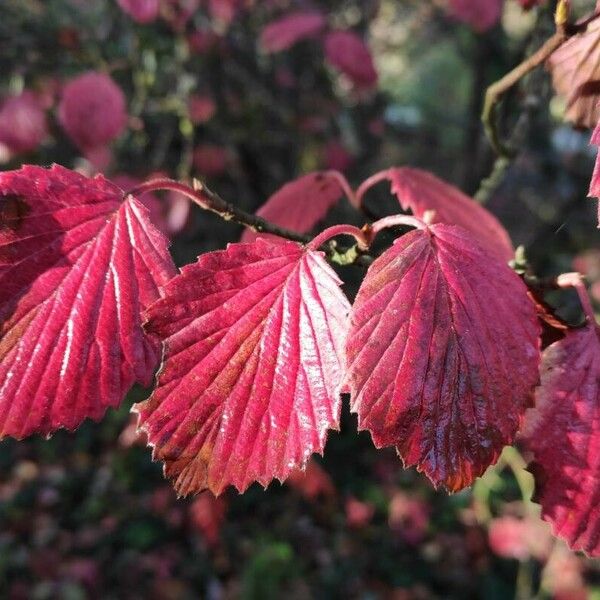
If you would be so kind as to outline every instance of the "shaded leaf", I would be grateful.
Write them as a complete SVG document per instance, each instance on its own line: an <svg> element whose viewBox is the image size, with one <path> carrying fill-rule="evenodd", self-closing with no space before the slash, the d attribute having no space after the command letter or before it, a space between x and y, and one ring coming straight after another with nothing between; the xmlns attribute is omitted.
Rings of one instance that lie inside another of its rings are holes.
<svg viewBox="0 0 600 600"><path fill-rule="evenodd" d="M566 540L572 549L581 550L593 556L600 556L600 328L590 321L585 327L569 331L564 338L549 346L544 352L541 369L541 384L536 393L536 408L528 412L523 438L535 457L530 468L536 479L536 501L542 505L542 517L551 523L554 534Z"/></svg>
<svg viewBox="0 0 600 600"><path fill-rule="evenodd" d="M423 218L427 211L435 211L431 223L444 223L458 225L470 232L485 249L504 261L511 260L515 253L507 231L495 216L455 187L443 181L427 171L406 167L390 169L387 173L391 184L392 193L396 195L403 209L410 209L417 218Z"/></svg>
<svg viewBox="0 0 600 600"><path fill-rule="evenodd" d="M538 378L539 346L539 329L534 308L520 279L508 266L485 253L464 229L438 223L425 230L414 231L402 237L371 265L354 304L347 346L348 370L346 380L352 399L352 410L358 414L360 429L369 429L376 447L395 445L405 464L418 466L436 485L442 484L453 492L467 486L496 460L504 445L511 443Z"/></svg>
<svg viewBox="0 0 600 600"><path fill-rule="evenodd" d="M343 193L338 173L326 171L320 171L307 174L297 179L287 183L274 193L255 214L274 224L301 233L306 233L313 229L318 222L325 218L326 214L342 197ZM261 237L277 240L281 239L272 235L263 233L259 234L250 229L246 229L241 238L245 243Z"/></svg>
<svg viewBox="0 0 600 600"><path fill-rule="evenodd" d="M226 250L202 255L197 263L188 266L167 285L165 297L149 308L147 329L165 340L165 353L156 388L150 399L136 406L142 428L148 435L155 459L165 461L165 474L173 479L178 494L185 495L208 488L217 495L229 484L243 492L254 480L265 486L274 478L284 480L294 468L303 467L312 452L322 452L328 429L338 427L340 404L338 392L349 305L338 286L340 282L320 254L292 242L273 243L260 239L251 244L231 244Z"/></svg>
<svg viewBox="0 0 600 600"><path fill-rule="evenodd" d="M589 195L590 197L594 197L600 200L600 151L596 159L596 161L590 184ZM593 133L591 139L591 143L600 148L600 124L598 124ZM598 207L598 228L600 228L600 201Z"/></svg>
<svg viewBox="0 0 600 600"><path fill-rule="evenodd" d="M551 71L553 86L557 93L564 98L567 104L565 119L580 127L592 128L596 126L600 119L600 21L595 20L590 23L585 31L572 37L551 55L547 63L547 68Z"/></svg>
<svg viewBox="0 0 600 600"><path fill-rule="evenodd" d="M326 25L326 20L322 13L315 11L295 11L284 16L269 23L263 30L260 38L262 47L269 52L278 52L288 49L297 43L307 38L313 37L321 31Z"/></svg>
<svg viewBox="0 0 600 600"><path fill-rule="evenodd" d="M47 169L27 165L20 170L0 173L0 212L2 219L0 230L0 436L23 437L33 433L48 434L61 427L74 429L87 417L99 420L109 406L117 406L135 381L149 386L158 359L157 346L146 339L141 328L141 310L159 297L159 289L175 272L165 240L150 223L146 209L131 196L123 202L121 190L100 176L90 179L58 166Z"/></svg>

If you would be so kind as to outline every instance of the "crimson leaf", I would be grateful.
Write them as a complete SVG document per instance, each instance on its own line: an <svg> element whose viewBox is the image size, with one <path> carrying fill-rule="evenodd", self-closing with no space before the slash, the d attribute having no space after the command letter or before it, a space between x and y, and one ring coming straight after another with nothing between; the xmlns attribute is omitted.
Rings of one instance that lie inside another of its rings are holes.
<svg viewBox="0 0 600 600"><path fill-rule="evenodd" d="M391 183L392 193L396 195L403 209L410 209L417 218L422 218L427 211L434 211L431 222L458 225L470 232L485 249L504 261L512 259L514 255L514 250L507 232L494 215L467 196L457 188L445 182L428 172L414 168L405 167L389 169L387 176Z"/></svg>
<svg viewBox="0 0 600 600"><path fill-rule="evenodd" d="M583 550L592 556L600 556L600 330L594 322L590 322L583 328L569 331L564 338L549 346L544 353L541 370L541 385L536 394L536 408L528 413L523 435L528 447L534 454L534 462L530 467L536 479L536 500L542 505L542 517L551 523L554 534L566 540L574 550Z"/></svg>
<svg viewBox="0 0 600 600"><path fill-rule="evenodd" d="M124 200L120 189L100 176L90 179L58 166L47 169L26 165L20 170L0 173L0 437L8 435L19 438L35 433L49 434L59 428L75 429L86 417L100 419L108 406L117 406L135 381L149 386L158 358L157 346L146 339L141 326L141 310L159 297L160 289L175 273L165 238L151 225L146 209L131 196Z"/></svg>
<svg viewBox="0 0 600 600"><path fill-rule="evenodd" d="M405 464L418 466L436 484L441 484L454 491L468 485L496 460L503 446L512 442L538 377L539 329L534 308L520 279L507 265L485 253L466 231L458 227L439 224L404 235L370 266L354 304L347 344L348 369L346 383L352 396L352 410L358 414L360 428L369 430L377 447L395 445Z"/></svg>
<svg viewBox="0 0 600 600"><path fill-rule="evenodd" d="M285 184L269 198L256 214L277 225L301 233L309 232L341 198L344 191L343 187L348 187L344 177L336 171L320 171L310 173ZM280 240L275 236L262 233L258 234L250 229L245 229L241 239L245 242L249 242L259 237L269 238L275 240Z"/></svg>
<svg viewBox="0 0 600 600"><path fill-rule="evenodd" d="M275 243L260 239L250 244L230 244L226 250L202 255L196 263L187 267L165 287L165 297L149 308L147 329L165 339L165 356L152 397L134 408L140 414L140 424L154 448L154 458L165 462L165 474L175 480L175 488L182 496L208 488L217 495L230 483L242 492L255 480L265 486L274 478L285 479L294 468L304 466L311 453L323 451L328 428L338 428L340 404L338 389L341 378L341 360L350 306L338 286L340 282L320 254L290 242Z"/></svg>

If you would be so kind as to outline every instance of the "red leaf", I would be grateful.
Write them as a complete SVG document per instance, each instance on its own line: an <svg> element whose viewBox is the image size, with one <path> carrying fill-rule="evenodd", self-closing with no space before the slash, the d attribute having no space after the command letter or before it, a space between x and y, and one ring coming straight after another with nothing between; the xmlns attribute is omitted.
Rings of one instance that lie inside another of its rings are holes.
<svg viewBox="0 0 600 600"><path fill-rule="evenodd" d="M351 31L336 30L327 34L324 44L325 56L330 65L344 74L359 88L372 88L377 83L378 77L369 48L357 34Z"/></svg>
<svg viewBox="0 0 600 600"><path fill-rule="evenodd" d="M318 222L325 218L326 214L342 198L343 192L339 174L334 172L322 171L307 174L286 184L273 194L257 212L256 214L276 225L290 229L299 233L306 233L313 229ZM259 237L270 238L277 240L282 239L268 234L259 234L247 228L242 235L242 241L249 242Z"/></svg>
<svg viewBox="0 0 600 600"><path fill-rule="evenodd" d="M352 410L358 413L360 428L369 430L377 447L395 445L405 464L418 466L436 485L441 483L453 492L467 486L496 460L503 446L511 443L538 378L539 330L534 308L519 277L504 264L484 252L464 229L439 223L403 236L371 265L355 300L347 346L348 373L346 378L352 397Z"/></svg>
<svg viewBox="0 0 600 600"><path fill-rule="evenodd" d="M288 49L297 43L307 38L313 37L321 31L326 25L326 21L323 15L317 11L297 11L286 15L269 23L263 30L261 34L261 44L264 49L269 52L278 52Z"/></svg>
<svg viewBox="0 0 600 600"><path fill-rule="evenodd" d="M596 19L588 25L586 31L569 39L556 51L549 58L547 66L552 75L553 85L557 93L565 99L567 103L565 119L580 127L594 128L600 120L600 22Z"/></svg>
<svg viewBox="0 0 600 600"><path fill-rule="evenodd" d="M457 19L469 25L478 32L482 33L488 30L497 24L501 17L504 0L449 0L449 12Z"/></svg>
<svg viewBox="0 0 600 600"><path fill-rule="evenodd" d="M141 328L140 310L159 297L159 289L176 271L167 250L166 240L151 226L146 209L132 197L122 202L122 191L100 176L90 179L58 166L47 169L27 165L20 170L0 173L0 435L20 438L35 433L48 434L61 427L74 429L87 417L99 420L109 406L117 406L134 381L149 385L158 359L157 348L146 339Z"/></svg>
<svg viewBox="0 0 600 600"><path fill-rule="evenodd" d="M573 549L600 557L600 328L590 321L586 327L569 331L565 337L548 347L544 353L541 370L541 385L536 394L536 408L528 413L523 435L528 447L534 453L534 462L531 468L536 480L536 499L542 506L542 517L551 523L554 534L566 540Z"/></svg>
<svg viewBox="0 0 600 600"><path fill-rule="evenodd" d="M104 73L88 72L73 79L64 88L58 111L60 123L76 146L84 152L92 152L103 147L121 134L127 122L126 103L124 94L112 79Z"/></svg>
<svg viewBox="0 0 600 600"><path fill-rule="evenodd" d="M160 4L159 0L117 0L118 3L122 10L130 16L134 20L139 23L145 24L153 21L158 17L160 9Z"/></svg>
<svg viewBox="0 0 600 600"><path fill-rule="evenodd" d="M48 135L48 129L45 111L40 102L32 92L26 90L19 95L6 99L0 110L0 142L5 144L14 153L28 152L36 149L39 145Z"/></svg>
<svg viewBox="0 0 600 600"><path fill-rule="evenodd" d="M403 209L410 209L417 218L423 218L426 211L435 211L431 222L459 225L470 232L485 249L505 262L514 257L514 250L507 232L495 216L458 189L427 172L419 169L405 167L390 169L386 176L390 180L392 193L396 195Z"/></svg>
<svg viewBox="0 0 600 600"><path fill-rule="evenodd" d="M242 492L255 480L265 486L274 478L285 479L294 468L304 466L311 453L323 451L328 429L338 427L340 404L338 391L349 304L338 287L340 282L318 252L306 250L294 242L273 243L260 239L251 244L230 244L227 250L205 254L167 285L165 298L155 303L148 311L147 329L165 339L164 364L159 372L158 385L150 399L134 407L140 415L140 426L148 435L154 458L165 462L165 474L175 480L175 488L181 496L207 489L218 495L230 483Z"/></svg>

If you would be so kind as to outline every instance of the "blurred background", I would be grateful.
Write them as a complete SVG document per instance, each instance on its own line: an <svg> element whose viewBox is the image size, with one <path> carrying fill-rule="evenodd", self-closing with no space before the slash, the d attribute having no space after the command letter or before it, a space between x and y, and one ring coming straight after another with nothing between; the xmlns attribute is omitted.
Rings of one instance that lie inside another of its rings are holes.
<svg viewBox="0 0 600 600"><path fill-rule="evenodd" d="M553 33L552 0L526 11L527 0L491 0L492 11L474 15L456 8L462 2L437 0L0 0L0 169L16 168L22 163L61 164L90 175L100 171L126 189L157 173L185 180L198 176L225 199L253 212L285 182L314 169L338 169L356 186L376 170L406 164L426 168L479 198L502 220L538 275L544 277L575 269L588 275L594 300L600 301L600 262L595 203L586 197L596 152L589 144L590 133L562 122L566 102L553 93L548 74L540 68L509 93L502 106L501 132L519 147L514 161L499 165L482 132L480 116L485 88L514 66ZM87 422L75 433L58 432L52 439L0 442L0 598L25 599L352 598L361 599L513 598L600 599L600 563L568 551L539 519L539 507L530 501L533 483L519 449L510 448L473 488L452 496L434 490L422 475L403 468L392 450L376 451L345 407L341 433L331 433L324 458L311 459L307 471L264 491L256 484L242 497L232 490L217 499L208 494L178 500L135 430L128 408L150 392L136 387L117 412L111 410L100 424ZM172 251L178 266L240 237L240 228L196 209L175 194L144 196L155 224L172 238ZM383 183L367 197L371 213L382 216L398 209ZM577 301L569 293L551 297L560 314L575 321L579 318ZM345 202L328 215L328 222L364 222ZM353 267L339 269L351 297L365 271ZM572 3L576 15L593 9L593 0ZM286 27L280 20L300 11L305 18ZM492 184L480 184L494 170Z"/></svg>

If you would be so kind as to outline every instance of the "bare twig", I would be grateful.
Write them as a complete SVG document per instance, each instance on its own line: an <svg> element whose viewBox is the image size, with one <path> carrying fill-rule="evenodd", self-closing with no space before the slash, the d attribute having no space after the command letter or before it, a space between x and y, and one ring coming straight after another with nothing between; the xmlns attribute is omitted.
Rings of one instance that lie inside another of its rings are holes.
<svg viewBox="0 0 600 600"><path fill-rule="evenodd" d="M507 74L487 88L482 115L482 119L487 137L497 154L502 157L510 158L516 153L514 149L506 146L501 139L497 126L497 109L499 102L504 95L525 76L543 63L568 40L575 35L586 31L588 25L600 16L599 10L582 21L573 25L557 22L557 31L535 52Z"/></svg>
<svg viewBox="0 0 600 600"><path fill-rule="evenodd" d="M310 236L303 235L285 228L280 227L254 214L249 213L224 200L217 194L208 189L200 180L193 180L193 187L169 178L160 178L147 181L130 190L125 194L137 196L151 191L168 190L179 192L197 204L204 209L217 214L224 219L250 228L259 233L267 233L305 244L311 240Z"/></svg>

